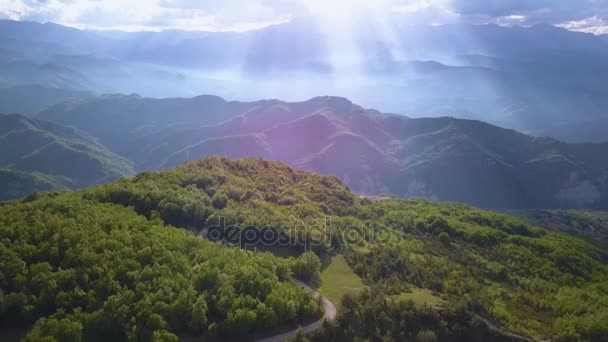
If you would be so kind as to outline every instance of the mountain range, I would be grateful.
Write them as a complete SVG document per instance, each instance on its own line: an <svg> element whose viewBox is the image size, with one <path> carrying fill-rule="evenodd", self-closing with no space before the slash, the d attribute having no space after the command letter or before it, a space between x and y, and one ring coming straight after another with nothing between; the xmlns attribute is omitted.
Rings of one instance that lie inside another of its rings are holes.
<svg viewBox="0 0 608 342"><path fill-rule="evenodd" d="M3 198L20 197L32 191L54 188L78 188L147 170L165 169L208 155L223 155L235 158L258 156L283 161L294 167L336 175L357 192L462 202L488 208L605 208L608 183L605 134L608 93L601 80L608 75L608 45L604 37L570 31L547 25L528 27L504 27L493 25L454 25L426 26L389 23L399 41L391 43L373 28L352 30L353 47L327 40L321 23L310 17L247 32L129 32L81 30L50 23L45 24L0 20L0 113L18 113L1 117L7 122L2 138ZM221 96L187 96L208 93L243 99L278 97L288 100L226 101ZM323 92L348 95L360 107L344 97L315 97L305 101L300 100ZM336 50L357 57L350 61L336 61ZM296 41L292 49L283 48Z"/></svg>
<svg viewBox="0 0 608 342"><path fill-rule="evenodd" d="M0 21L0 88L30 85L99 93L134 93L155 97L187 97L205 93L240 99L279 98L294 101L323 94L334 94L347 97L366 106L417 117L450 116L480 120L530 133L554 132L550 128L605 119L608 94L602 80L608 77L608 46L605 37L570 31L549 25L503 27L495 25L407 25L389 21L386 28L394 39L389 39L375 27L357 28L348 33L352 44L326 38L322 24L311 17L248 32L191 32L187 31L133 32L80 30L51 23ZM598 140L579 130L575 141ZM354 56L352 62L336 59L341 54Z"/></svg>
<svg viewBox="0 0 608 342"><path fill-rule="evenodd" d="M412 118L365 109L341 97L318 97L302 102L287 102L276 100L248 102L227 101L214 95L189 98L152 99L134 95L105 95L89 97L53 106L37 114L35 119L74 129L93 138L104 160L130 160L137 171L170 168L211 154L239 158L256 156L282 161L295 167L337 176L355 191L364 194L388 194L401 197L422 197L443 201L457 201L487 208L556 208L569 207L606 208L608 186L608 161L603 158L608 148L606 143L568 144L549 138L538 138L478 121L452 118ZM100 174L117 177L129 174L132 169L123 166L119 172ZM82 184L107 179L103 177L89 177ZM104 163L100 165L129 165L122 162L116 164ZM108 153L125 159L111 158ZM34 171L45 172L40 166Z"/></svg>

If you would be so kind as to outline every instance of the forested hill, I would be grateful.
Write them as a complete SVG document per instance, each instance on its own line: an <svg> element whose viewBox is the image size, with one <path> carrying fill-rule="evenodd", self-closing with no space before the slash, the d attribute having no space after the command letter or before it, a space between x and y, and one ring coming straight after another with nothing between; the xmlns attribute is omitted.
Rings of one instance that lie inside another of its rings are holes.
<svg viewBox="0 0 608 342"><path fill-rule="evenodd" d="M0 200L19 198L35 190L44 190L66 188L79 188L113 180L125 176L134 174L133 163L111 152L93 138L80 131L54 123L30 118L20 115L8 115L0 114L0 181Z"/></svg>
<svg viewBox="0 0 608 342"><path fill-rule="evenodd" d="M55 177L35 172L27 172L6 168L0 168L0 200L7 200L16 198L20 198L35 191L43 191L69 189L72 184L69 179L62 177Z"/></svg>
<svg viewBox="0 0 608 342"><path fill-rule="evenodd" d="M588 144L568 144L553 139L533 137L478 121L449 118L410 118L367 110L340 97L318 97L302 102L286 102L275 100L248 102L227 101L215 96L201 96L193 98L154 99L137 96L105 95L57 105L38 114L39 118L78 128L97 138L113 152L131 159L139 171L169 168L210 155L220 155L233 158L258 157L282 161L294 167L337 176L354 190L366 194L390 194L401 197L417 196L435 200L456 201L486 208L608 208L608 162L602 157L608 153L608 143Z"/></svg>
<svg viewBox="0 0 608 342"><path fill-rule="evenodd" d="M28 331L30 341L50 336L88 340L175 340L175 336L201 335L235 339L245 338L319 316L319 304L288 281L289 274L318 285L321 259L340 252L369 290L344 297L337 322L325 327L312 338L323 340L348 340L349 335L372 340L413 340L421 336L449 339L484 340L489 332L481 320L491 322L501 329L537 339L572 338L592 341L608 334L608 256L605 250L579 238L531 226L515 218L451 203L433 203L422 200L392 200L373 202L358 197L336 178L293 169L278 162L259 159L231 160L212 156L168 171L140 173L137 177L76 192L40 193L0 205L0 309L0 322ZM202 230L217 233L220 226L235 233L265 227L282 239L270 241L238 234L223 235L223 244L208 242L194 236ZM285 245L296 256L310 247L319 257L307 252L296 258L284 259L258 251L262 249L283 253ZM422 292L433 300L435 309L408 302Z"/></svg>

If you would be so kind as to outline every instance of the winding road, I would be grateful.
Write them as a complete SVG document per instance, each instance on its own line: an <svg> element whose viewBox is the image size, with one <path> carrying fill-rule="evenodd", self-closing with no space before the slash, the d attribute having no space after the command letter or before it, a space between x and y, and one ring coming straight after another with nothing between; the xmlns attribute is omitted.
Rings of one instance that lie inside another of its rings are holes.
<svg viewBox="0 0 608 342"><path fill-rule="evenodd" d="M503 335L512 339L515 341L522 341L529 342L533 341L533 340L525 336L524 336L509 332L504 332L497 326L494 323L487 319L481 316L477 315L477 316L480 320L480 321L486 325L490 331Z"/></svg>
<svg viewBox="0 0 608 342"><path fill-rule="evenodd" d="M324 316L320 319L308 325L301 328L303 333L307 334L319 329L324 321L331 321L335 320L337 313L337 309L335 305L327 298L323 296L317 291L313 289L307 285L297 280L292 278L293 282L303 288L309 291L313 294L315 298L321 298L321 302L323 306L324 312ZM258 342L282 342L289 338L293 337L298 333L298 328L286 332L278 335L271 336L256 341Z"/></svg>

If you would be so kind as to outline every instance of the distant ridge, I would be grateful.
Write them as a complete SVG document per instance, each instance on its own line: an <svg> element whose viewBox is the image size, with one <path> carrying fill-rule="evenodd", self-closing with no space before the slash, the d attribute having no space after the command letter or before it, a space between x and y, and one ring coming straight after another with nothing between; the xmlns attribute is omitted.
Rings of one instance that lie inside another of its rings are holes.
<svg viewBox="0 0 608 342"><path fill-rule="evenodd" d="M256 156L283 161L295 167L337 176L357 192L370 195L387 194L403 197L419 196L442 201L457 201L488 208L558 208L567 207L606 208L608 204L608 160L602 157L608 152L608 144L570 144L547 138L537 138L482 122L448 117L432 118L411 118L364 109L345 98L325 96L298 102L267 100L252 102L227 101L219 97L207 96L184 98L154 99L136 96L112 95L85 99L55 106L40 113L39 118L78 128L95 137L114 152L133 161L137 170L168 168L209 155L221 155L236 158Z"/></svg>
<svg viewBox="0 0 608 342"><path fill-rule="evenodd" d="M0 186L6 190L2 192L1 199L9 199L23 196L35 190L43 190L73 188L79 188L113 180L120 177L132 175L134 172L132 163L125 159L111 152L101 145L93 138L78 130L49 122L30 118L20 115L8 115L0 114L0 168L2 169Z"/></svg>

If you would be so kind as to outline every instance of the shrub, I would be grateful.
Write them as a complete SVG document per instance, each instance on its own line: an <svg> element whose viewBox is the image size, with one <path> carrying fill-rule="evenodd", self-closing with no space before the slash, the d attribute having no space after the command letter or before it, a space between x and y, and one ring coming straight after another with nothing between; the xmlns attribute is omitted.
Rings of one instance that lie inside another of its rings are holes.
<svg viewBox="0 0 608 342"><path fill-rule="evenodd" d="M228 196L223 193L218 192L213 195L212 199L212 203L213 207L219 210L225 208L228 202Z"/></svg>
<svg viewBox="0 0 608 342"><path fill-rule="evenodd" d="M437 337L435 333L433 331L429 330L421 330L416 336L416 341L419 342L433 342L437 341Z"/></svg>
<svg viewBox="0 0 608 342"><path fill-rule="evenodd" d="M446 232L441 232L438 236L440 240L443 244L449 244L450 240L450 237L448 233Z"/></svg>

